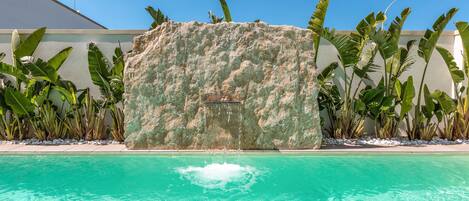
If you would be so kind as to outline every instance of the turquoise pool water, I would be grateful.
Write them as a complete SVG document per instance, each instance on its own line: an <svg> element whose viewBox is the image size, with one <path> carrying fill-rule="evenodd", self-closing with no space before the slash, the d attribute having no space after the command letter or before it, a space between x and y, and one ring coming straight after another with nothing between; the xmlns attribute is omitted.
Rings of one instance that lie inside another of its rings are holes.
<svg viewBox="0 0 469 201"><path fill-rule="evenodd" d="M19 156L0 156L0 200L381 200L469 200L469 156L457 155L109 155L35 155Z"/></svg>

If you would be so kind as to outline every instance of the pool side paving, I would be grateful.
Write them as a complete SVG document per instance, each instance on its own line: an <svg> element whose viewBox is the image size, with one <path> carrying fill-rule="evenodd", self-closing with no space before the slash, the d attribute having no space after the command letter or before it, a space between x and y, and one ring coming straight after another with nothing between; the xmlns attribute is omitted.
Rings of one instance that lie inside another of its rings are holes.
<svg viewBox="0 0 469 201"><path fill-rule="evenodd" d="M180 154L227 153L271 153L294 154L299 153L303 154L328 153L408 153L454 153L469 154L469 144L449 145L430 145L408 146L384 146L362 145L325 145L319 150L280 150L276 151L266 150L246 150L242 151L232 150L129 150L122 144L96 145L91 144L71 145L33 145L11 144L0 144L0 154Z"/></svg>

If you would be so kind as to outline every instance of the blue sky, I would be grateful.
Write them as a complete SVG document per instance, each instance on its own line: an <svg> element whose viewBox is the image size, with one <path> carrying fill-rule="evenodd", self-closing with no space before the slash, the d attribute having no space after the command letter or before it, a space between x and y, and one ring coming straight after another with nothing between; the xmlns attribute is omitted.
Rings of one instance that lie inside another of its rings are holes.
<svg viewBox="0 0 469 201"><path fill-rule="evenodd" d="M159 8L174 21L208 21L208 13L209 9L221 17L222 13L218 0L76 0L76 10L111 29L147 29L151 23L151 18L144 9L148 5ZM234 20L238 22L248 22L260 19L270 24L283 25L293 25L305 28L318 0L227 0ZM412 12L404 29L409 30L423 30L431 26L433 22L437 17L451 8L456 7L460 9L458 13L447 29L454 29L454 21L469 21L469 0L398 0L388 12L388 24L403 8L412 7ZM392 0L331 0L326 21L326 26L342 30L353 30L358 21L369 13L384 10ZM63 3L73 8L73 0L59 0Z"/></svg>

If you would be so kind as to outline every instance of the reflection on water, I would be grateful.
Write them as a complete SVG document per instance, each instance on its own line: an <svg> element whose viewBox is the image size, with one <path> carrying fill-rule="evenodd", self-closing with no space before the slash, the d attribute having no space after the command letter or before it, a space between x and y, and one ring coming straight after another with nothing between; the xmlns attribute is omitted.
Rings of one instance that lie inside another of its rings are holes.
<svg viewBox="0 0 469 201"><path fill-rule="evenodd" d="M206 189L220 189L226 191L240 190L242 191L247 190L256 182L256 178L259 174L259 172L256 168L249 166L241 166L237 164L223 163L213 163L207 165L203 167L198 167L190 166L182 168L176 168L176 171L185 179L189 180L193 184L200 186Z"/></svg>

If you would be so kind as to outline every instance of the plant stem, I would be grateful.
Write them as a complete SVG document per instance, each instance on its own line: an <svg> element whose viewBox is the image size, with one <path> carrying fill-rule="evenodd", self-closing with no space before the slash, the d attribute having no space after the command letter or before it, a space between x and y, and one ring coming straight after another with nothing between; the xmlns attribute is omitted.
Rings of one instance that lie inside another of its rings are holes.
<svg viewBox="0 0 469 201"><path fill-rule="evenodd" d="M430 62L426 62L426 63L419 87L419 91L418 95L417 104L415 109L414 126L418 128L420 125L420 113L421 99L421 95L423 87L425 77L426 73L429 63Z"/></svg>

